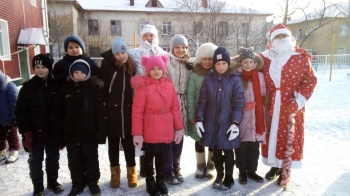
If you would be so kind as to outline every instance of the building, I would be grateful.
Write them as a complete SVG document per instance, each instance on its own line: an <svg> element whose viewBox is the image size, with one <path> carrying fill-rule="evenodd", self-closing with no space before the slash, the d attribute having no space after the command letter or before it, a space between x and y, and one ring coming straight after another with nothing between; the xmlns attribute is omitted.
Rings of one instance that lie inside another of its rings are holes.
<svg viewBox="0 0 350 196"><path fill-rule="evenodd" d="M5 0L0 0L0 62L0 69L14 81L18 86L21 82L29 79L33 72L31 65L31 60L36 54L43 53L47 53L49 48L48 47L49 33L48 31L46 1L44 0L9 1Z"/></svg>
<svg viewBox="0 0 350 196"><path fill-rule="evenodd" d="M211 42L218 45L228 47L232 54L235 54L240 46L248 47L253 45L259 52L265 48L266 42L266 33L272 24L266 22L266 17L273 14L266 12L228 5L216 0L193 0L191 5L179 5L187 1L181 0L80 0L75 1L67 0L48 0L50 24L50 44L55 55L60 57L64 55L63 44L64 39L70 34L76 34L83 38L87 46L87 51L90 56L95 57L99 57L101 52L110 48L113 41L117 37L122 36L130 48L137 47L140 40L140 36L139 32L144 25L149 24L155 25L159 32L159 45L168 51L171 38L175 34L182 34L189 40L190 46L190 52L193 56L197 47L202 43Z"/></svg>

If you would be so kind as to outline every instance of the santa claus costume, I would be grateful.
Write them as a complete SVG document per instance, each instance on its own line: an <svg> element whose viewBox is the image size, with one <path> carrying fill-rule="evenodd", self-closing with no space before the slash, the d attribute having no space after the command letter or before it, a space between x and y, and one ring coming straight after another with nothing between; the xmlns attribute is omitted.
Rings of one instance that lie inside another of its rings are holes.
<svg viewBox="0 0 350 196"><path fill-rule="evenodd" d="M302 164L304 140L304 127L305 103L310 98L317 83L317 79L314 74L310 61L310 56L305 50L295 46L295 38L291 36L291 31L281 24L278 24L270 30L270 34L271 42L266 50L260 54L264 60L264 66L263 70L267 91L267 95L270 101L269 116L271 119L271 126L267 132L266 137L266 143L262 145L262 160L264 164L272 167L265 177L271 179L282 173L278 179L278 183L285 187L290 180L290 168L301 168Z"/></svg>

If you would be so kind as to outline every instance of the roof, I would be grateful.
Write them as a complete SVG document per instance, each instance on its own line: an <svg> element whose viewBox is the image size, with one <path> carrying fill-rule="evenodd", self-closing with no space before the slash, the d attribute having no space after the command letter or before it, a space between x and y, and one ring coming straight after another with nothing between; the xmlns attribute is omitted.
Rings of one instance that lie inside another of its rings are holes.
<svg viewBox="0 0 350 196"><path fill-rule="evenodd" d="M98 0L100 1L92 0L77 0L81 7L85 10L98 11L96 10L103 11L123 11L146 12L185 12L185 9L181 10L177 5L175 0L158 0L163 7L146 7L147 3L151 0L134 0L134 6L130 6L130 0ZM254 10L247 12L248 8L237 6L233 6L228 3L223 12L227 13L251 13L265 15L274 15L270 12L267 12L259 10ZM199 12L208 12L204 8L199 10Z"/></svg>
<svg viewBox="0 0 350 196"><path fill-rule="evenodd" d="M30 45L28 44L37 45L48 45L48 44L44 36L42 28L24 28L26 29L21 29L17 42L18 45Z"/></svg>

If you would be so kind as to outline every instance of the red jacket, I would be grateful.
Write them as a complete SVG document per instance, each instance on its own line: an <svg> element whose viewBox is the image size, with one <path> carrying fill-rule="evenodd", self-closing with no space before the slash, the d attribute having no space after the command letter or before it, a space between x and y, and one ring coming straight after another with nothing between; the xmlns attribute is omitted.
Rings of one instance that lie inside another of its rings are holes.
<svg viewBox="0 0 350 196"><path fill-rule="evenodd" d="M135 93L132 111L132 135L142 135L145 143L171 143L174 139L174 132L184 128L181 116L179 103L176 91L174 86L169 78L162 78L159 80L155 80L148 76L136 76L131 79L131 86L135 89Z"/></svg>

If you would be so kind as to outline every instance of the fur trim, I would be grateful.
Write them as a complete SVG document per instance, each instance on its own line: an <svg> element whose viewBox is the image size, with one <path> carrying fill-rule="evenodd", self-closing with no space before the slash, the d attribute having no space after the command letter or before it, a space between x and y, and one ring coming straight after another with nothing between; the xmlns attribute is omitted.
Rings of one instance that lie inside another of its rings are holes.
<svg viewBox="0 0 350 196"><path fill-rule="evenodd" d="M206 76L210 70L211 69L207 70L205 69L199 64L198 64L193 68L193 72L194 72L202 76Z"/></svg>
<svg viewBox="0 0 350 196"><path fill-rule="evenodd" d="M103 80L100 79L95 76L94 76L89 79L91 80L89 80L91 85L99 87L101 89L105 88L104 87L104 83Z"/></svg>
<svg viewBox="0 0 350 196"><path fill-rule="evenodd" d="M146 76L136 75L138 76L133 77L130 79L131 87L135 89L138 89L142 87L146 86L145 79Z"/></svg>
<svg viewBox="0 0 350 196"><path fill-rule="evenodd" d="M241 56L237 55L233 57L231 57L231 65L230 65L233 69L238 70L241 66L240 57ZM256 67L256 69L260 70L262 69L264 65L264 61L260 55L255 53L254 52Z"/></svg>

